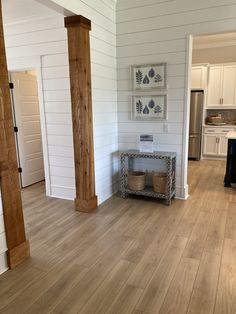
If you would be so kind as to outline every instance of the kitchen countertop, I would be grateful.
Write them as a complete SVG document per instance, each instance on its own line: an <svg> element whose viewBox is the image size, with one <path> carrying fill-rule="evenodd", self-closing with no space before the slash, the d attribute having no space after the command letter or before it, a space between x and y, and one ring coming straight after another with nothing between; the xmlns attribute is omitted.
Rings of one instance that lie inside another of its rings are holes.
<svg viewBox="0 0 236 314"><path fill-rule="evenodd" d="M217 128L235 128L236 130L236 125L225 124L223 125L209 125L205 124L204 126L203 124L203 127L207 127L210 128L208 127Z"/></svg>
<svg viewBox="0 0 236 314"><path fill-rule="evenodd" d="M226 134L226 138L231 139L236 139L236 131L231 131Z"/></svg>

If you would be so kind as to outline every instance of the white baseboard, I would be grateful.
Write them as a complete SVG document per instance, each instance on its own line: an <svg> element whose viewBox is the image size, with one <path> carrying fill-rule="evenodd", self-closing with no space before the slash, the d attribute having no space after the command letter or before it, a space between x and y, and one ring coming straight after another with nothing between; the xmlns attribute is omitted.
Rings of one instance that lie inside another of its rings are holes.
<svg viewBox="0 0 236 314"><path fill-rule="evenodd" d="M175 198L178 199L183 200L187 200L189 196L189 186L187 185L183 187L181 186L176 186L176 194Z"/></svg>

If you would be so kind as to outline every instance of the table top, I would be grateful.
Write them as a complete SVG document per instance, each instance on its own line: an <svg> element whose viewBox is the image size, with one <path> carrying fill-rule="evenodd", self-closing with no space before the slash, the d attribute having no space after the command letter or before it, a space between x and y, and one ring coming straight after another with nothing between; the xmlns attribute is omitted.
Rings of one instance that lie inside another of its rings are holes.
<svg viewBox="0 0 236 314"><path fill-rule="evenodd" d="M128 156L146 157L166 157L173 158L177 156L176 152L157 151L151 152L141 152L138 150L129 150L125 151L120 151L121 155L129 157Z"/></svg>

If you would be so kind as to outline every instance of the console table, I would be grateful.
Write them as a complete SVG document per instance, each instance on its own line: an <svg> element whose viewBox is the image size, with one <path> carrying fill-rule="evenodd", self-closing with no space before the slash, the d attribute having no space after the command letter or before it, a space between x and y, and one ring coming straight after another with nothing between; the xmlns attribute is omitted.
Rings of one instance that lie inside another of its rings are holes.
<svg viewBox="0 0 236 314"><path fill-rule="evenodd" d="M171 199L175 197L176 179L176 153L172 152L157 152L149 153L141 152L134 150L125 151L121 152L120 158L121 166L121 195L124 199L129 194L147 196L156 198L165 199L168 206L171 204ZM138 191L129 189L128 184L128 171L133 171L133 167L134 159L139 159L141 158L157 160L164 160L166 164L167 180L166 193L162 194L163 193L158 193L153 190L152 186L147 186L144 190Z"/></svg>

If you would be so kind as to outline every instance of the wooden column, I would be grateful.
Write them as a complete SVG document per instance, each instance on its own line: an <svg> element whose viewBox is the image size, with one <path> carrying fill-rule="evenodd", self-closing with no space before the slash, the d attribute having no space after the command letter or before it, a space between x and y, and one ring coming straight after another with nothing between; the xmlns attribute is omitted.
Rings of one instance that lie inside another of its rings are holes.
<svg viewBox="0 0 236 314"><path fill-rule="evenodd" d="M6 57L2 18L2 11L1 0L0 1L0 183L2 196L3 210L7 243L8 247L8 264L10 268L14 268L16 266L29 256L29 242L26 240L20 187L19 182L19 178L13 127L11 104Z"/></svg>
<svg viewBox="0 0 236 314"><path fill-rule="evenodd" d="M71 91L72 111L73 133L75 168L76 190L75 209L84 212L90 212L96 209L97 205L97 197L95 193L94 156L93 135L93 122L92 109L91 86L91 72L90 49L90 43L89 32L91 29L91 21L81 16L71 16L65 18L65 27L67 28L68 36L69 65L70 69L70 79Z"/></svg>

